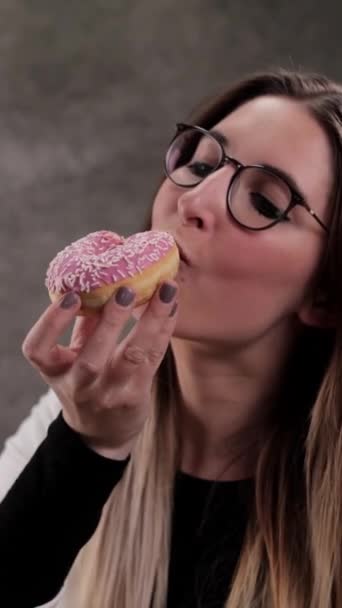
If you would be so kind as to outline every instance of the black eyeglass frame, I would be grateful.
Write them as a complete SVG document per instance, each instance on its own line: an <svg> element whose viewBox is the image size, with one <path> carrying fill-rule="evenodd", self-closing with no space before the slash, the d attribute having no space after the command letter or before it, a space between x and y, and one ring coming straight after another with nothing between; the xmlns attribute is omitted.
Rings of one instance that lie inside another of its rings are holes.
<svg viewBox="0 0 342 608"><path fill-rule="evenodd" d="M306 209L325 231L329 234L329 229L291 184L278 172L262 165L245 165L236 159L226 154L222 143L215 135L204 128L196 125L191 125L183 123L176 123L177 130L168 147L169 150L176 138L183 132L189 129L194 129L214 140L220 147L222 155L216 167L211 170L209 175L221 168L226 164L231 164L235 166L236 170L230 180L227 190L226 199L228 212L234 220L241 226L250 230L257 231L264 230L272 227L282 221L297 204ZM276 177L284 182L288 188L291 194L291 200L285 211L280 214L275 220L263 227L259 228L253 228L246 225L241 222L236 218L231 210L231 204L230 202L233 185L244 170L249 168L261 169L267 173ZM198 182L189 185L185 185L177 183L168 172L166 158L165 156L164 163L164 170L167 177L178 186L184 188L191 188L196 186L204 180L207 176L198 180Z"/></svg>

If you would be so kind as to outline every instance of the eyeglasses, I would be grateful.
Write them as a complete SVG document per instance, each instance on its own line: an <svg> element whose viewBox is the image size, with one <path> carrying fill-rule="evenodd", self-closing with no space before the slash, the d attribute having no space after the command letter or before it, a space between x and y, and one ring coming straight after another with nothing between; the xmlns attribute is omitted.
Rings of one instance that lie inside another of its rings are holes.
<svg viewBox="0 0 342 608"><path fill-rule="evenodd" d="M264 230L284 221L290 221L288 214L297 204L306 209L325 231L329 232L328 228L284 176L264 165L246 165L227 155L218 136L201 127L178 123L177 132L170 144L166 154L164 166L166 174L176 185L187 188L194 187L200 183L208 176L226 164L230 164L235 167L235 171L229 183L226 196L227 210L236 222L243 227L252 230Z"/></svg>

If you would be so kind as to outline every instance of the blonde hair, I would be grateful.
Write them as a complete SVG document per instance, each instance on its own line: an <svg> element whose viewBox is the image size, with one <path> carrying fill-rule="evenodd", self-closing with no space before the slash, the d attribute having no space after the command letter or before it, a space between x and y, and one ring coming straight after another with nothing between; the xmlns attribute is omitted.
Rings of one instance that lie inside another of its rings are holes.
<svg viewBox="0 0 342 608"><path fill-rule="evenodd" d="M288 363L274 409L274 429L260 453L255 476L255 489L243 546L224 608L341 608L342 600L342 316L337 315L336 328L332 330L303 329ZM66 588L64 608L162 608L166 607L174 482L179 456L177 425L177 398L179 389L172 351L170 346L155 378L152 395L153 408L136 445L123 478L115 488L104 509L97 531L80 553L71 571ZM342 94L340 88L323 77L279 71L255 76L240 83L199 111L196 123L208 128L246 100L267 93L281 94L305 101L328 134L333 152L335 182L332 191L331 231L325 257L317 275L317 288L324 289L331 310L342 310L342 239L341 198L342 152Z"/></svg>

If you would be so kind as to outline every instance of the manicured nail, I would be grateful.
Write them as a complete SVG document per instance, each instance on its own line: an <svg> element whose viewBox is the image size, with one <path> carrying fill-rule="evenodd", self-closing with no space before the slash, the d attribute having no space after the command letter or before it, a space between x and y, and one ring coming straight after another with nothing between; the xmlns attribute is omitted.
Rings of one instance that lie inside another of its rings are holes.
<svg viewBox="0 0 342 608"><path fill-rule="evenodd" d="M170 303L174 297L176 293L177 289L176 287L167 283L164 283L161 287L159 293L160 300L164 303Z"/></svg>
<svg viewBox="0 0 342 608"><path fill-rule="evenodd" d="M169 317L173 317L174 316L176 312L178 307L178 303L176 302L175 302L169 315Z"/></svg>
<svg viewBox="0 0 342 608"><path fill-rule="evenodd" d="M78 298L74 292L68 292L63 298L61 301L60 306L63 309L69 309L71 308L78 303Z"/></svg>
<svg viewBox="0 0 342 608"><path fill-rule="evenodd" d="M128 288L124 287L120 287L115 296L115 299L117 303L121 306L125 307L129 306L132 302L135 296L134 292Z"/></svg>

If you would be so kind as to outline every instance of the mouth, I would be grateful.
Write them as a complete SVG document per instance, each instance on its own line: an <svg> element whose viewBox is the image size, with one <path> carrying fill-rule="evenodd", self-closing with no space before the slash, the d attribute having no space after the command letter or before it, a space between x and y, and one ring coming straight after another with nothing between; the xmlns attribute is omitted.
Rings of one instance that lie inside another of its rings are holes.
<svg viewBox="0 0 342 608"><path fill-rule="evenodd" d="M180 260L186 264L186 265L191 266L191 263L189 258L180 244L177 241L177 248L178 246Z"/></svg>
<svg viewBox="0 0 342 608"><path fill-rule="evenodd" d="M183 247L178 240L178 239L173 232L169 231L168 231L171 235L175 241L177 246L180 260L182 262L186 265L190 267L193 265L191 259L183 248Z"/></svg>

